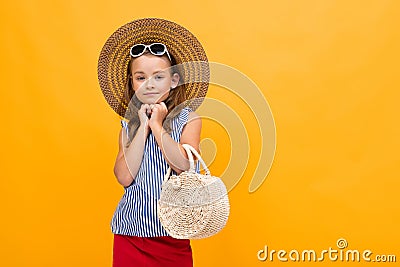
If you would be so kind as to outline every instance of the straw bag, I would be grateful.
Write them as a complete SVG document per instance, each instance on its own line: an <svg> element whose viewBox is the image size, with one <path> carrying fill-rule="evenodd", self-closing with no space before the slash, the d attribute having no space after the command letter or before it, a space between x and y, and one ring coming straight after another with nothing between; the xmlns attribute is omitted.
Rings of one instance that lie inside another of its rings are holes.
<svg viewBox="0 0 400 267"><path fill-rule="evenodd" d="M190 164L190 169L181 173L180 175L170 175L171 168L169 167L163 181L161 193L157 206L158 216L164 228L170 236L180 239L199 239L211 236L219 232L225 225L229 216L230 206L226 187L220 178L211 175L203 160L194 148L187 144L182 144L188 156ZM193 156L192 152L201 163L205 171L204 175L195 172Z"/></svg>

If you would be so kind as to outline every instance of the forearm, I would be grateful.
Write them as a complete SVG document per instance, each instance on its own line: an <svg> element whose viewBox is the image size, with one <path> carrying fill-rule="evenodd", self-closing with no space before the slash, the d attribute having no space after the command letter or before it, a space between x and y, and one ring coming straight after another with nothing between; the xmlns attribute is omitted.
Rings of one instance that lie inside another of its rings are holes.
<svg viewBox="0 0 400 267"><path fill-rule="evenodd" d="M141 164L143 156L145 142L149 131L145 131L144 127L139 127L135 136L129 146L123 148L123 155L117 160L116 167L116 175L118 180L121 185L126 186L132 183L137 174ZM127 139L126 133L124 137L126 141Z"/></svg>
<svg viewBox="0 0 400 267"><path fill-rule="evenodd" d="M183 147L177 142L173 140L169 134L165 131L161 125L157 127L153 127L152 131L157 143L160 148L162 152L164 157L169 165L175 172L180 173L185 170L189 170L189 162L186 156L185 157L186 153Z"/></svg>
<svg viewBox="0 0 400 267"><path fill-rule="evenodd" d="M135 177L140 167L142 160L144 152L144 148L146 140L148 133L141 125L138 129L136 134L128 148L125 148L125 157L126 161L131 173L132 177Z"/></svg>

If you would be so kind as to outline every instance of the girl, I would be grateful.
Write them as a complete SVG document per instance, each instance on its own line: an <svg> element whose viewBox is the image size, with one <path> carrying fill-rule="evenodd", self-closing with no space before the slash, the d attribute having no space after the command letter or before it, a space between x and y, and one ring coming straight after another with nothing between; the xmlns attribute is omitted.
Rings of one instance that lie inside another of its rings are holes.
<svg viewBox="0 0 400 267"><path fill-rule="evenodd" d="M159 19L141 19L124 25L111 36L103 48L99 62L99 81L106 99L118 113L129 120L121 120L122 128L119 133L119 148L114 167L114 173L118 181L124 188L124 193L116 209L111 222L111 228L114 235L113 254L113 267L150 266L193 266L191 245L189 239L176 239L168 235L157 217L157 202L160 194L162 181L169 165L173 174L178 174L190 168L187 156L181 144L185 143L189 144L199 151L201 120L193 110L199 105L199 101L186 101L198 97L204 97L208 84L196 82L192 83L190 77L184 81L183 77L191 72L187 65L182 69L178 64L190 62L183 58L191 53L194 60L207 61L205 54L196 38L182 27L172 22ZM128 53L117 63L110 63L117 53ZM115 67L113 74L103 74L119 64L126 67L125 71L119 67ZM112 105L120 94L126 97L116 106ZM121 81L109 84L122 76L124 81L122 86ZM199 173L199 161L195 169ZM125 37L121 37L121 32L125 33ZM126 44L124 48L120 47L122 43ZM121 106L129 107L125 111ZM120 93L115 93L117 87ZM121 38L126 40L121 43Z"/></svg>

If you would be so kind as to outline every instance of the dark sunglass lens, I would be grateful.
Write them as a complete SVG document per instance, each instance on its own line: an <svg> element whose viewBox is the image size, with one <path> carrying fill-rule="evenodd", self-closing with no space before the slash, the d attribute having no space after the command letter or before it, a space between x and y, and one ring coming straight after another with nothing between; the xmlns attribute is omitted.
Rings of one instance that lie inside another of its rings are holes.
<svg viewBox="0 0 400 267"><path fill-rule="evenodd" d="M131 48L131 55L133 56L137 56L141 54L145 50L145 46L141 44L140 45L136 45Z"/></svg>
<svg viewBox="0 0 400 267"><path fill-rule="evenodd" d="M157 55L161 55L165 53L165 49L164 45L160 44L152 44L150 47L152 53Z"/></svg>

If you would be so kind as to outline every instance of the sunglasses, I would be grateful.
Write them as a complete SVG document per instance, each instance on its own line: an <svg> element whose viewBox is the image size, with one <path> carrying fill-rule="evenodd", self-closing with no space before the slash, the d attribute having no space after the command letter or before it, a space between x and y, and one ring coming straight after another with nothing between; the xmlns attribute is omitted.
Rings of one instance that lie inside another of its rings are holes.
<svg viewBox="0 0 400 267"><path fill-rule="evenodd" d="M160 43L153 43L149 45L140 44L136 44L131 47L130 51L130 55L133 57L138 57L142 55L146 50L147 49L154 55L159 56L163 56L161 55L167 54L168 57L171 62L172 62L170 55L168 52L167 48L164 44Z"/></svg>

